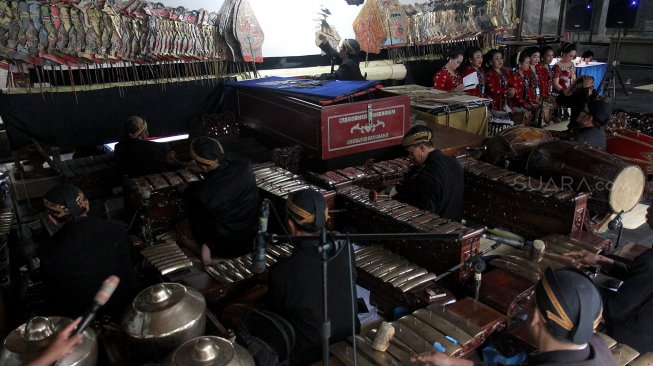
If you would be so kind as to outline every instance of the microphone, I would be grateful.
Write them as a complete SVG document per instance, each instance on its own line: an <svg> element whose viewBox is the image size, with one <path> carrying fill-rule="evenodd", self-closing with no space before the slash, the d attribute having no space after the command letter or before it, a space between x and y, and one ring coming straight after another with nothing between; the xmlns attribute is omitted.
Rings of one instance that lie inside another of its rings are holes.
<svg viewBox="0 0 653 366"><path fill-rule="evenodd" d="M261 208L259 220L259 226L255 250L252 267L252 273L259 274L265 271L266 264L266 238L268 223L270 212L270 202L268 199L264 199L261 204Z"/></svg>
<svg viewBox="0 0 653 366"><path fill-rule="evenodd" d="M486 268L486 263L484 260L480 259L481 260L476 261L473 266L475 272L474 276L475 284L475 300L479 300L480 290L482 282L482 273Z"/></svg>
<svg viewBox="0 0 653 366"><path fill-rule="evenodd" d="M72 336L82 333L90 324L95 317L97 312L110 298L117 287L120 281L119 277L112 275L104 281L100 289L96 294L94 298L92 307L85 313L82 319L72 334ZM57 366L61 365L61 360L57 360L52 366Z"/></svg>
<svg viewBox="0 0 653 366"><path fill-rule="evenodd" d="M94 319L97 312L110 298L117 287L120 281L119 277L112 275L105 280L102 285L100 289L96 294L94 298L92 307L85 314L79 324L76 328L73 334L74 335L82 333Z"/></svg>
<svg viewBox="0 0 653 366"><path fill-rule="evenodd" d="M482 235L482 237L487 239L492 240L498 243L504 244L517 248L521 248L524 246L524 242L513 239L509 239L507 238L486 233Z"/></svg>
<svg viewBox="0 0 653 366"><path fill-rule="evenodd" d="M624 212L622 209L616 216L615 218L608 223L608 227L610 230L614 230L622 226L622 220Z"/></svg>

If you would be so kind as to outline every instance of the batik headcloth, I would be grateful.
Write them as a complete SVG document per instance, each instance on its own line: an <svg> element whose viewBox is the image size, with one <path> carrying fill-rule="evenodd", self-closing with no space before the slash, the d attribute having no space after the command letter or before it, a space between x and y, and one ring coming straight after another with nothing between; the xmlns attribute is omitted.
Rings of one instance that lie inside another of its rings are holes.
<svg viewBox="0 0 653 366"><path fill-rule="evenodd" d="M49 214L57 218L63 218L67 216L80 216L87 212L89 204L81 190L75 186L68 184L61 184L50 189L44 196L43 201L45 207Z"/></svg>
<svg viewBox="0 0 653 366"><path fill-rule="evenodd" d="M346 53L350 55L357 55L360 51L360 46L359 42L354 39L343 39L340 44L340 46L339 46L341 50L345 50Z"/></svg>
<svg viewBox="0 0 653 366"><path fill-rule="evenodd" d="M324 197L318 192L312 189L306 189L294 193L289 196L286 202L286 214L305 231L310 232L317 232L326 226L326 222L328 218L328 210Z"/></svg>
<svg viewBox="0 0 653 366"><path fill-rule="evenodd" d="M553 270L549 267L536 286L535 293L535 303L540 313L545 319L549 331L554 337L580 345L587 343L591 337L602 316L602 303L600 295L596 287L588 277L573 268Z"/></svg>
<svg viewBox="0 0 653 366"><path fill-rule="evenodd" d="M195 138L191 144L190 150L190 154L193 160L205 165L212 165L218 162L224 155L224 150L221 144L217 140L207 137L202 136L202 137Z"/></svg>
<svg viewBox="0 0 653 366"><path fill-rule="evenodd" d="M404 136L402 141L402 145L404 148L422 143L430 142L432 138L432 132L430 128L420 125L418 125L411 128Z"/></svg>
<svg viewBox="0 0 653 366"><path fill-rule="evenodd" d="M126 133L129 138L137 138L141 136L148 128L147 123L142 117L136 116L132 116L126 121L125 125L125 129Z"/></svg>

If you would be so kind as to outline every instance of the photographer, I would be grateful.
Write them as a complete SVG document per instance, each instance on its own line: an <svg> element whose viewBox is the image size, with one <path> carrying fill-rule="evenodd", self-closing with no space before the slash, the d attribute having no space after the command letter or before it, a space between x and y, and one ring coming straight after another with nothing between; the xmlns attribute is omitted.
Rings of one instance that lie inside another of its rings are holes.
<svg viewBox="0 0 653 366"><path fill-rule="evenodd" d="M557 96L556 101L560 107L571 108L570 118L567 130L572 133L578 128L577 120L581 111L586 104L590 102L598 99L598 93L593 89L594 83L594 78L588 75L584 75L577 79L573 88L569 88Z"/></svg>

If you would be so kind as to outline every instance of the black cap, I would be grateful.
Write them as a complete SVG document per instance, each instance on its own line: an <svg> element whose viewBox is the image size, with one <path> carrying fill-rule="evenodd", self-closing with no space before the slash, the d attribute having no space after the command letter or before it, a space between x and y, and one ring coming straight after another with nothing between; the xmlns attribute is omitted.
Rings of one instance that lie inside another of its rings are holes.
<svg viewBox="0 0 653 366"><path fill-rule="evenodd" d="M49 214L58 219L63 219L69 216L74 217L80 216L87 212L88 208L88 203L82 191L74 185L66 184L62 184L52 188L44 195L43 202L45 207Z"/></svg>
<svg viewBox="0 0 653 366"><path fill-rule="evenodd" d="M328 218L328 210L324 197L318 192L312 189L305 189L294 193L289 196L286 202L286 213L294 222L298 224L301 229L308 232L317 232L326 226L326 221Z"/></svg>
<svg viewBox="0 0 653 366"><path fill-rule="evenodd" d="M549 268L537 284L535 291L535 302L538 310L545 320L549 331L556 338L580 345L587 343L591 337L602 316L602 300L596 287L588 277L575 269L570 268L553 270Z"/></svg>
<svg viewBox="0 0 653 366"><path fill-rule="evenodd" d="M601 127L608 123L611 117L612 109L611 105L607 103L602 101L596 100L597 101L592 101L587 104L588 111L589 111L593 118L593 123L596 125Z"/></svg>

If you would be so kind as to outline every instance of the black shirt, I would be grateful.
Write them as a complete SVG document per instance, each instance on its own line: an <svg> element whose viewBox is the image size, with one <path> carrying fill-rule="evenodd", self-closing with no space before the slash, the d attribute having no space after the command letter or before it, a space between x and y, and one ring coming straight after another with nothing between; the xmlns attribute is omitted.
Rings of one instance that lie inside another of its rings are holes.
<svg viewBox="0 0 653 366"><path fill-rule="evenodd" d="M118 143L115 147L114 158L121 173L130 177L137 177L152 174L161 173L175 168L167 164L166 160L166 149L164 144L146 140L133 139L129 139Z"/></svg>
<svg viewBox="0 0 653 366"><path fill-rule="evenodd" d="M268 280L269 286L269 297L271 309L288 320L293 325L296 336L296 343L290 358L291 365L306 365L319 360L321 356L321 329L323 318L323 294L321 258L314 241L295 242L296 249L292 256L282 261L270 268ZM354 270L352 276L355 284L355 271L353 265L349 267L346 247L343 248L335 257L328 262L327 274L328 282L328 314L331 324L331 342L338 342L351 335L352 328L351 295L351 289L349 285L349 271ZM356 325L357 333L360 326L357 316Z"/></svg>
<svg viewBox="0 0 653 366"><path fill-rule="evenodd" d="M597 99L598 94L595 89L590 96L589 89L585 88L575 90L571 95L559 94L556 98L556 102L563 107L567 107L571 109L569 122L567 126L568 132L580 127L577 124L577 119L581 111L584 107L586 103Z"/></svg>
<svg viewBox="0 0 653 366"><path fill-rule="evenodd" d="M588 145L597 149L606 150L606 137L605 133L602 128L594 126L580 128L576 127L571 133L571 136L576 142Z"/></svg>
<svg viewBox="0 0 653 366"><path fill-rule="evenodd" d="M91 305L95 295L105 279L114 274L120 278L120 284L109 301L101 310L105 313L113 316L115 321L119 321L124 311L137 293L139 286L131 269L130 244L123 223L119 221L87 217L81 217L67 223L48 240L39 247L38 253L41 263L40 271L45 285L48 315L65 316L75 318L84 314Z"/></svg>
<svg viewBox="0 0 653 366"><path fill-rule="evenodd" d="M360 81L365 80L365 77L361 73L359 63L350 58L342 61L337 51L328 43L324 43L319 46L335 63L341 63L337 70L333 73L322 74L319 78L324 79L347 80Z"/></svg>
<svg viewBox="0 0 653 366"><path fill-rule="evenodd" d="M583 349L577 350L553 351L541 353L536 353L529 356L529 365L567 365L590 366L615 366L616 364L613 356L610 350L605 343L596 333L590 340L587 347Z"/></svg>
<svg viewBox="0 0 653 366"><path fill-rule="evenodd" d="M214 255L224 257L235 257L251 252L253 248L253 241L257 231L259 207L260 206L258 190L250 162L244 159L224 159L219 167L204 175L205 179L191 185L184 193L185 205L190 223L192 233L198 244L207 244L211 249Z"/></svg>
<svg viewBox="0 0 653 366"><path fill-rule="evenodd" d="M621 262L615 261L611 270L608 274L624 281L616 294L609 294L605 302L605 313L611 336L619 342L629 345L641 353L648 352L653 352L653 338L649 335L653 327L653 249L649 249L636 258L633 264L629 265Z"/></svg>
<svg viewBox="0 0 653 366"><path fill-rule="evenodd" d="M440 150L433 150L427 157L424 164L414 177L397 187L398 194L397 199L424 210L430 211L442 217L458 221L462 220L463 210L464 176L464 171L457 159L443 155Z"/></svg>

